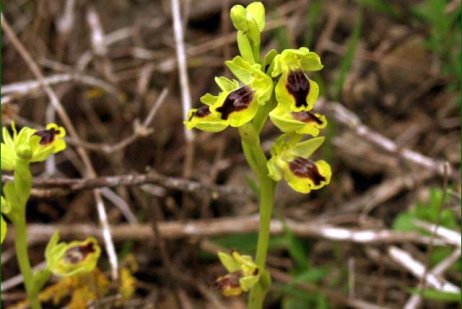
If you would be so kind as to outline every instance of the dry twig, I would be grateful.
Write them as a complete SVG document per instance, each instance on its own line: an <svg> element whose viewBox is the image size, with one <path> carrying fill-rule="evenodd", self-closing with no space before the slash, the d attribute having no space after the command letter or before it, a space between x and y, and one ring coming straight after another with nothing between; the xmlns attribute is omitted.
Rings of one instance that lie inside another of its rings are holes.
<svg viewBox="0 0 462 309"><path fill-rule="evenodd" d="M448 162L435 159L429 157L412 150L401 147L388 138L384 136L364 125L358 116L339 103L329 101L324 98L320 98L317 103L315 109L330 115L335 118L335 120L351 129L356 135L379 147L388 152L396 155L400 158L425 168L440 176L444 176L448 174L450 178L456 181L459 180L458 172L451 167ZM446 165L449 169L449 174L446 170Z"/></svg>
<svg viewBox="0 0 462 309"><path fill-rule="evenodd" d="M460 292L460 289L455 285L441 278L430 272L427 272L424 265L420 262L412 257L409 253L397 247L392 246L388 249L388 253L391 258L396 262L406 269L410 271L415 277L420 278L425 278L425 282L429 285L440 291L456 293Z"/></svg>
<svg viewBox="0 0 462 309"><path fill-rule="evenodd" d="M342 241L366 244L401 243L411 242L421 244L429 244L429 237L422 236L416 233L398 232L387 230L373 230L367 229L357 230L334 226L320 222L297 222L290 220L284 222L274 219L271 224L271 234L280 234L285 231L284 223L296 236L320 238L335 241ZM176 239L188 237L208 237L231 234L244 234L258 231L258 216L225 218L202 220L159 222L158 226L159 234L163 239ZM101 237L101 231L93 225L87 224L45 225L37 224L30 224L29 229L31 243L46 243L56 229L60 229L62 239L69 239L91 235ZM152 226L148 224L133 225L129 224L113 225L111 229L114 240L118 241L131 240L144 241L153 239ZM448 245L447 241L438 238L434 240L434 245ZM12 242L12 233L8 233L6 241Z"/></svg>
<svg viewBox="0 0 462 309"><path fill-rule="evenodd" d="M74 179L64 178L52 178L48 179L36 178L33 179L33 188L37 188L49 190L51 188L56 188L73 191L77 191L87 189L92 189L105 187L134 186L146 184L156 184L168 189L194 193L206 193L211 194L212 198L218 198L224 196L238 200L249 200L252 196L248 190L236 188L229 186L223 186L204 184L199 182L186 180L181 178L168 177L151 170L146 174L135 174L89 178ZM7 175L2 175L2 182L12 181L14 177ZM67 192L60 192L61 195Z"/></svg>
<svg viewBox="0 0 462 309"><path fill-rule="evenodd" d="M460 259L461 253L461 249L457 248L453 253L434 267L429 273L436 277L442 276L444 272ZM422 298L419 294L413 294L409 299L403 309L414 309L419 308ZM424 286L420 283L419 288L421 288Z"/></svg>

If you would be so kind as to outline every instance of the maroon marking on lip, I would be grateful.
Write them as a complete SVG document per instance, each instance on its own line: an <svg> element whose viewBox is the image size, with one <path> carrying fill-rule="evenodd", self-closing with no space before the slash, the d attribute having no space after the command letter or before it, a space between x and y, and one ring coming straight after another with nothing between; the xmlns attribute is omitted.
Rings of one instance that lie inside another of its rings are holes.
<svg viewBox="0 0 462 309"><path fill-rule="evenodd" d="M207 116L211 113L209 107L207 106L202 106L193 114L196 116L202 118Z"/></svg>
<svg viewBox="0 0 462 309"><path fill-rule="evenodd" d="M314 114L310 112L304 111L300 111L302 112L292 112L291 114L294 119L299 121L307 123L311 122L315 122L320 125L324 124L323 123L323 121Z"/></svg>
<svg viewBox="0 0 462 309"><path fill-rule="evenodd" d="M56 134L57 136L60 132L60 130L57 130L53 128L52 129L46 130L41 130L34 133L34 135L36 135L40 137L40 141L39 144L42 145L47 145L51 143L55 140Z"/></svg>
<svg viewBox="0 0 462 309"><path fill-rule="evenodd" d="M240 283L239 281L242 276L242 272L240 271L235 271L224 276L220 277L215 281L213 286L214 288L222 291L226 288L236 288L240 287Z"/></svg>
<svg viewBox="0 0 462 309"><path fill-rule="evenodd" d="M303 107L307 107L306 99L308 94L310 90L310 86L309 79L303 71L299 70L300 71L291 71L288 76L286 84L287 91L295 98L295 104L297 108Z"/></svg>
<svg viewBox="0 0 462 309"><path fill-rule="evenodd" d="M231 92L225 100L222 106L216 109L221 115L221 119L226 121L231 113L247 109L253 98L253 92L247 87L245 86Z"/></svg>
<svg viewBox="0 0 462 309"><path fill-rule="evenodd" d="M289 163L289 168L296 176L304 178L308 178L312 180L315 185L319 185L322 181L326 181L326 178L320 174L317 167L313 161L299 157L298 157Z"/></svg>
<svg viewBox="0 0 462 309"><path fill-rule="evenodd" d="M87 244L86 245L73 247L66 251L64 259L69 263L72 264L77 264L81 262L90 254L94 252L95 252L94 244L95 243L91 242Z"/></svg>
<svg viewBox="0 0 462 309"><path fill-rule="evenodd" d="M191 121L193 117L196 117L203 118L207 116L211 113L209 107L210 106L204 105L200 107L196 110L196 111L192 113L188 120Z"/></svg>

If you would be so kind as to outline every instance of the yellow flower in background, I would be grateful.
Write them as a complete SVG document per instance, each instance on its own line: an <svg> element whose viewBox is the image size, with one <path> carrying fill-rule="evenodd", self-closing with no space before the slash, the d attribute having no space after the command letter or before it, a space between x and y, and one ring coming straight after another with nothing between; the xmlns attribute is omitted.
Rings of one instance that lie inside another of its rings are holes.
<svg viewBox="0 0 462 309"><path fill-rule="evenodd" d="M78 274L91 272L96 266L98 260L101 253L101 249L97 241L94 237L89 237L83 241L74 241L68 244L66 243L59 243L59 233L57 230L50 240L46 248L45 255L48 267L52 273L58 276L64 277L76 275Z"/></svg>
<svg viewBox="0 0 462 309"><path fill-rule="evenodd" d="M11 126L13 133L12 137L6 127L3 127L2 135L3 139L1 146L1 170L11 171L15 169L16 161L20 158L29 162L38 162L46 160L51 154L59 152L66 148L66 142L63 140L66 133L65 129L54 123L48 124L45 130L38 130L27 127L22 128L18 133L14 122L12 122Z"/></svg>
<svg viewBox="0 0 462 309"><path fill-rule="evenodd" d="M40 130L35 132L32 137L30 142L32 150L32 157L31 162L37 162L46 160L51 154L59 152L66 148L66 143L64 139L66 134L66 130L54 123L47 124L46 130Z"/></svg>
<svg viewBox="0 0 462 309"><path fill-rule="evenodd" d="M229 273L227 275L219 277L215 282L215 286L221 290L224 296L235 296L239 295L243 292L247 292L259 281L259 271L257 266L250 256L246 255L240 255L237 251L233 251L230 255L223 252L218 252L218 256L223 265Z"/></svg>

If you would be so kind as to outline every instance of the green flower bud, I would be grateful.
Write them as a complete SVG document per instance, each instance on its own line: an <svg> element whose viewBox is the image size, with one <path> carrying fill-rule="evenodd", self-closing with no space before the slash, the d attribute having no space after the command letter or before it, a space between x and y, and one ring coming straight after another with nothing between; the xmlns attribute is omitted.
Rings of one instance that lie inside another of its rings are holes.
<svg viewBox="0 0 462 309"><path fill-rule="evenodd" d="M95 268L100 255L101 251L96 239L93 237L89 237L83 241L74 241L68 244L66 243L58 243L59 239L59 230L52 237L46 248L45 255L48 267L53 274L63 277L73 276L77 274L90 272Z"/></svg>
<svg viewBox="0 0 462 309"><path fill-rule="evenodd" d="M247 16L251 16L251 18L255 21L258 26L260 32L264 31L265 25L265 10L264 5L260 2L252 2L246 7L247 15Z"/></svg>
<svg viewBox="0 0 462 309"><path fill-rule="evenodd" d="M239 31L245 32L249 30L249 23L255 23L258 32L262 32L265 27L265 8L261 2L253 2L245 8L241 5L235 5L231 8L230 12L230 16L232 21L235 28Z"/></svg>
<svg viewBox="0 0 462 309"><path fill-rule="evenodd" d="M235 5L231 8L230 13L230 17L235 28L239 31L243 31L243 32L247 31L248 28L247 15L246 9L241 5Z"/></svg>

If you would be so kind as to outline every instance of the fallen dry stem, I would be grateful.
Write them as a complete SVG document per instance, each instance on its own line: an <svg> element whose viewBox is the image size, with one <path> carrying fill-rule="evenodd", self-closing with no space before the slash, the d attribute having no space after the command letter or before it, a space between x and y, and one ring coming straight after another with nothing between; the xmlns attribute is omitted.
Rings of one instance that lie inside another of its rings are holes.
<svg viewBox="0 0 462 309"><path fill-rule="evenodd" d="M397 232L389 230L353 229L338 227L328 224L314 221L301 223L292 220L282 221L273 218L271 225L271 234L281 234L285 231L284 224L297 236L319 238L334 241L351 242L365 244L406 243L429 244L431 238L408 232ZM240 217L201 220L158 222L159 235L164 239L175 239L191 237L206 237L252 233L258 231L258 216L248 216ZM93 235L101 238L101 232L96 226L89 224L77 224L53 225L29 224L30 243L46 243L55 230L59 228L61 232L61 238L68 239ZM141 224L137 225L127 224L120 224L111 226L114 241L134 240L139 241L154 240L151 224ZM448 245L447 241L435 237L433 245ZM11 243L14 233L8 233L6 241Z"/></svg>
<svg viewBox="0 0 462 309"><path fill-rule="evenodd" d="M444 177L448 175L451 180L458 181L460 178L458 171L449 165L450 164L446 161L431 158L415 151L399 146L395 142L364 125L358 116L338 102L333 102L329 101L324 98L320 98L317 103L315 109L331 116L338 122L346 126L354 132L358 136L388 152L406 161L411 162L421 167L428 169L434 173Z"/></svg>
<svg viewBox="0 0 462 309"><path fill-rule="evenodd" d="M156 184L168 189L194 193L208 193L215 199L223 196L237 200L251 199L252 195L248 190L236 188L231 186L224 186L204 184L200 182L186 180L181 178L169 177L165 176L154 171L151 171L146 174L133 174L114 176L109 176L90 178L71 179L67 178L37 178L33 179L33 188L49 190L52 189L61 189L71 191L76 191L106 187L135 186L146 184ZM2 175L2 182L12 181L14 176ZM60 191L59 196L67 193Z"/></svg>

